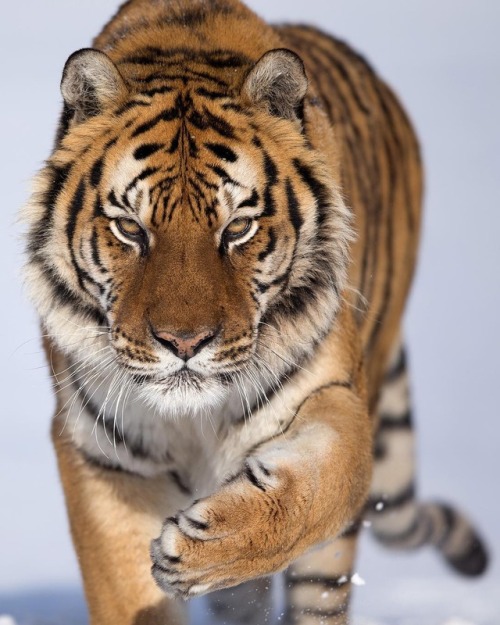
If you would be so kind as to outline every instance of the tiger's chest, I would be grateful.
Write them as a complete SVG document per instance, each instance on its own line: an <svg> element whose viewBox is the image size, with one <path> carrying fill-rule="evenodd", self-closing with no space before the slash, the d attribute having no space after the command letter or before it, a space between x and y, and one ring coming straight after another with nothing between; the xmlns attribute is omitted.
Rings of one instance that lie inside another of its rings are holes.
<svg viewBox="0 0 500 625"><path fill-rule="evenodd" d="M77 391L71 387L63 390L61 400L67 404L62 427L70 431L75 445L89 462L106 468L124 471L147 478L165 475L167 485L179 494L191 499L201 498L213 492L220 483L240 471L248 451L262 442L280 433L293 413L290 404L279 397L262 408L255 388L242 388L231 394L219 409L204 414L163 417L131 394L126 397L114 396L113 389L98 379L88 387L81 385Z"/></svg>

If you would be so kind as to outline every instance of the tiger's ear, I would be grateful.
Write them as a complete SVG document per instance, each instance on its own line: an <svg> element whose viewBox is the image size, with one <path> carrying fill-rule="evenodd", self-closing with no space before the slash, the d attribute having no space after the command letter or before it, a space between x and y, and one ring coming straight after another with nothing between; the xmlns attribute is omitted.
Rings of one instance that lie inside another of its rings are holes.
<svg viewBox="0 0 500 625"><path fill-rule="evenodd" d="M283 118L293 120L301 120L303 115L303 104L308 85L308 82L303 62L299 56L290 50L282 48L266 52L248 73L242 88L242 95L255 104L265 107L270 114Z"/></svg>
<svg viewBox="0 0 500 625"><path fill-rule="evenodd" d="M61 92L66 106L73 114L73 118L77 123L81 122L102 112L108 107L118 105L124 100L128 92L125 82L117 68L108 56L100 51L92 49L82 49L72 54L68 59L64 67L61 84Z"/></svg>

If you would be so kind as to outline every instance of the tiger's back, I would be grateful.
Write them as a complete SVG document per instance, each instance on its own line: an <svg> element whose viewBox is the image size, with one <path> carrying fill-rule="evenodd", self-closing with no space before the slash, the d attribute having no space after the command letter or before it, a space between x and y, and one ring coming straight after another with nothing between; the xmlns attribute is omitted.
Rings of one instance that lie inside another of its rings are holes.
<svg viewBox="0 0 500 625"><path fill-rule="evenodd" d="M317 98L316 105L323 108L331 121L338 144L342 187L348 204L354 212L356 239L352 248L353 261L350 270L350 287L365 350L370 400L373 408L393 344L397 341L400 321L414 271L419 239L422 199L422 174L419 146L411 124L390 88L380 79L365 60L345 43L308 26L285 26L278 29L285 42L304 59Z"/></svg>

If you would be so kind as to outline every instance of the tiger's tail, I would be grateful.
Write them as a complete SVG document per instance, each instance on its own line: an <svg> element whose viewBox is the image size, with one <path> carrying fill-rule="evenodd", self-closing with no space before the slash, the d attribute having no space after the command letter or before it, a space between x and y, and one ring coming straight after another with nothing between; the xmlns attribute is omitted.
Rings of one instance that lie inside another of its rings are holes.
<svg viewBox="0 0 500 625"><path fill-rule="evenodd" d="M421 502L416 497L414 451L414 435L411 414L407 361L403 347L399 344L389 366L381 393L378 409L379 424L375 445L375 465L368 513L374 537L387 547L398 549L414 549L426 545L433 545L454 570L466 576L478 576L486 570L488 563L488 554L482 539L467 517L448 504L439 502Z"/></svg>

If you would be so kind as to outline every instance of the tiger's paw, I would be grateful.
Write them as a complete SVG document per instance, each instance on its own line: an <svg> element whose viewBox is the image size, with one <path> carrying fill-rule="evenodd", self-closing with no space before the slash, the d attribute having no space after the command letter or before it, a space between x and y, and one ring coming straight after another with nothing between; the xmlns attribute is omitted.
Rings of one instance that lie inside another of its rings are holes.
<svg viewBox="0 0 500 625"><path fill-rule="evenodd" d="M153 562L152 573L159 587L166 593L186 598L239 584L254 578L280 570L294 559L304 529L303 525L306 515L302 513L306 497L298 491L296 484L290 473L277 465L268 456L247 458L243 471L212 496L194 503L191 507L166 521L160 537L152 541L151 554Z"/></svg>

